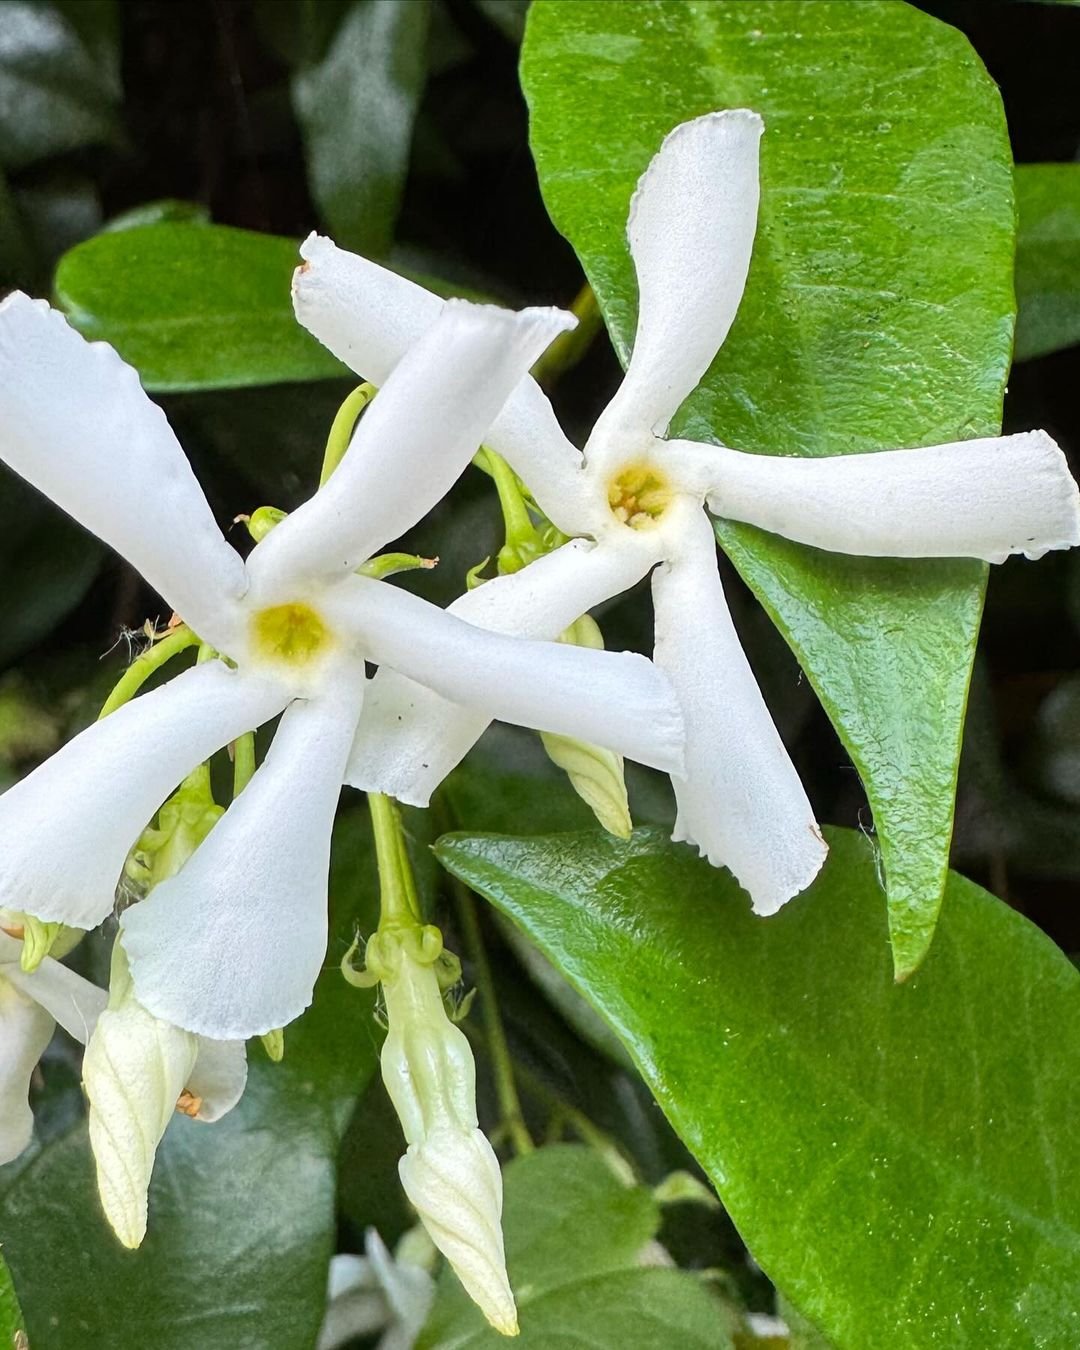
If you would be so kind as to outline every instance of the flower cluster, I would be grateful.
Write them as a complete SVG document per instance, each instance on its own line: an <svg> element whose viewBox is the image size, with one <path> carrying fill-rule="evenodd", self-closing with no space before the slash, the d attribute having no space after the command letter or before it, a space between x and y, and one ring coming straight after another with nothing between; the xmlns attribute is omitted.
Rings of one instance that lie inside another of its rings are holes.
<svg viewBox="0 0 1080 1350"><path fill-rule="evenodd" d="M759 117L745 110L710 114L675 128L641 179L631 207L628 238L640 288L637 336L624 381L579 452L528 370L572 318L554 310L507 311L442 299L313 235L293 284L297 319L377 391L318 492L292 513L262 516L246 559L226 541L164 416L112 348L83 340L48 304L15 294L0 304L0 459L125 557L184 622L161 642L200 649L197 663L148 694L111 700L103 717L0 798L0 1161L30 1143L29 1078L57 1023L87 1045L83 1070L102 1205L123 1243L142 1241L154 1152L174 1111L213 1121L237 1103L246 1080L245 1038L274 1035L307 1008L327 949L326 897L331 829L343 782L370 792L382 837L383 920L368 949L366 983L380 983L389 1027L381 1065L406 1138L400 1178L428 1233L497 1330L514 1335L518 1318L504 1260L499 1163L477 1123L472 1053L448 1018L436 969L442 938L420 920L388 797L421 806L494 718L538 730L608 827L624 834L630 822L619 784L623 755L670 774L678 807L675 835L733 872L765 915L811 884L827 847L735 633L720 580L711 512L818 548L861 556L1006 558L1080 543L1080 495L1053 440L1041 432L822 459L770 457L665 436L673 415L702 378L735 319L749 268L757 218ZM483 443L507 462L551 527L533 561L470 590L444 611L391 584L383 551L445 496ZM31 944L30 935L91 929L113 915L121 878L128 877L107 994ZM654 659L605 650L587 612L650 574L656 619ZM211 796L207 760L280 715L270 750L223 811ZM377 1245L368 1260L391 1304L402 1283ZM430 1294L426 1275L406 1301L422 1319Z"/></svg>

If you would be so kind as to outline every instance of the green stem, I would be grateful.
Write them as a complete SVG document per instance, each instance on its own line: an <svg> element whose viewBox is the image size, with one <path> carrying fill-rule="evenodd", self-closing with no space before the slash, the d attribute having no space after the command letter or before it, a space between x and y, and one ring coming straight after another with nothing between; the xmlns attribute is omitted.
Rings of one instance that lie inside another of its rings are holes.
<svg viewBox="0 0 1080 1350"><path fill-rule="evenodd" d="M256 766L255 757L255 740L253 732L247 732L235 739L233 751L233 795L234 801L246 787L254 774Z"/></svg>
<svg viewBox="0 0 1080 1350"><path fill-rule="evenodd" d="M532 540L536 532L535 526L530 516L516 476L505 460L486 445L483 449L496 489L503 516L507 543L512 549Z"/></svg>
<svg viewBox="0 0 1080 1350"><path fill-rule="evenodd" d="M461 884L455 887L466 944L473 962L477 988L481 994L484 1020L487 1028L488 1048L492 1063L501 1115L516 1155L531 1153L535 1146L524 1120L514 1075L514 1070L496 996L491 970L480 927L475 899L470 891Z"/></svg>
<svg viewBox="0 0 1080 1350"><path fill-rule="evenodd" d="M349 446L355 426L361 414L377 393L376 386L365 382L349 395L339 409L333 421L326 445L319 483L320 488L325 485L343 458Z"/></svg>
<svg viewBox="0 0 1080 1350"><path fill-rule="evenodd" d="M180 625L162 639L155 643L132 662L119 680L102 707L98 720L103 719L130 700L152 674L166 664L173 657L199 641L198 637L185 625Z"/></svg>
<svg viewBox="0 0 1080 1350"><path fill-rule="evenodd" d="M398 807L392 798L383 794L372 792L367 795L372 820L380 885L381 910L379 928L422 926L422 918Z"/></svg>

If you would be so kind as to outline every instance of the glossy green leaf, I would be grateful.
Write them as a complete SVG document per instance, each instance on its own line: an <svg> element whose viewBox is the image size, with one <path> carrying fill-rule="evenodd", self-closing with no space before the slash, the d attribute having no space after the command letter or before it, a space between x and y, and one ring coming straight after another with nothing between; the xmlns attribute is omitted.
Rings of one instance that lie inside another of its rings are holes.
<svg viewBox="0 0 1080 1350"><path fill-rule="evenodd" d="M666 1350L675 1346L689 1350L726 1350L730 1345L723 1308L690 1275L672 1270L643 1269L639 1258L661 1224L658 1206L645 1187L624 1185L596 1153L577 1146L553 1146L518 1159L506 1168L504 1222L508 1268L519 1306L521 1337L514 1344L530 1350L548 1350L555 1344L587 1345L595 1350ZM417 1344L419 1350L495 1350L506 1341L488 1327L450 1272L444 1272L431 1317Z"/></svg>
<svg viewBox="0 0 1080 1350"><path fill-rule="evenodd" d="M150 391L206 389L325 378L345 373L341 364L294 321L290 298L291 275L299 262L297 241L219 226L165 223L142 228L102 234L74 248L61 260L54 283L57 301L84 336L110 342L138 371Z"/></svg>
<svg viewBox="0 0 1080 1350"><path fill-rule="evenodd" d="M83 600L99 568L103 552L102 545L6 468L0 468L0 670L48 635Z"/></svg>
<svg viewBox="0 0 1080 1350"><path fill-rule="evenodd" d="M335 1157L351 1108L378 1068L371 996L347 986L336 968L358 924L369 931L375 917L375 881L370 833L363 813L344 814L335 835L332 880L332 927L327 963L310 1012L286 1030L284 1061L272 1065L257 1041L249 1043L250 1081L241 1105L214 1126L176 1117L160 1147L151 1188L149 1236L137 1253L121 1249L99 1213L85 1123L81 1120L30 1158L0 1172L0 1242L17 1281L31 1345L64 1350L108 1345L113 1350L263 1350L311 1350L324 1311L327 1265L335 1244Z"/></svg>
<svg viewBox="0 0 1080 1350"><path fill-rule="evenodd" d="M114 5L105 0L89 0L57 5L32 0L5 0L2 10L3 41L0 45L0 167L17 170L44 158L90 145L115 144L121 136L116 110L120 98Z"/></svg>
<svg viewBox="0 0 1080 1350"><path fill-rule="evenodd" d="M430 10L428 2L403 4L398 0L358 0L346 14L322 58L298 72L293 81L293 102L302 132L311 191L338 243L370 254L383 254L390 246L408 164L414 119L426 72L426 44Z"/></svg>
<svg viewBox="0 0 1080 1350"><path fill-rule="evenodd" d="M1035 164L1016 166L1016 187L1019 222L1016 262L1016 283L1018 310L1015 356L1019 361L1080 343L1080 164Z"/></svg>
<svg viewBox="0 0 1080 1350"><path fill-rule="evenodd" d="M1080 974L1036 927L979 888L952 874L937 941L922 969L904 986L893 983L873 850L856 832L830 830L831 857L817 883L773 919L756 919L733 879L649 831L624 846L597 833L522 840L491 836L444 836L437 849L441 862L504 910L602 1013L623 1041L672 1123L707 1171L757 1261L839 1350L1065 1346L1080 1338L1080 1145L1074 1125L1080 1106Z"/></svg>
<svg viewBox="0 0 1080 1350"><path fill-rule="evenodd" d="M2 1256L0 1256L0 1343L7 1347L17 1347L16 1338L19 1332L24 1330L24 1324L10 1272Z"/></svg>
<svg viewBox="0 0 1080 1350"><path fill-rule="evenodd" d="M624 360L633 338L637 294L624 234L628 203L637 179L672 126L712 109L748 105L764 115L761 214L747 292L729 340L676 422L676 432L760 452L816 455L943 442L997 431L1012 334L1013 205L1009 146L998 92L961 34L908 5L840 0L687 0L683 3L538 0L530 10L522 74L531 110L531 138L546 202L556 223L578 252ZM831 556L721 522L719 540L795 650L863 778L881 840L897 973L916 969L931 939L944 883L965 697L981 608L984 568L969 562L900 563Z"/></svg>

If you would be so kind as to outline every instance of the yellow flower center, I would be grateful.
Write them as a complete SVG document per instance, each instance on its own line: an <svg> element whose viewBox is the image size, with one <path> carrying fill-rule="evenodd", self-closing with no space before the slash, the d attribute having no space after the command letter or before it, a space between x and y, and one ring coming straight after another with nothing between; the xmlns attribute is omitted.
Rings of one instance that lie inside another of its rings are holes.
<svg viewBox="0 0 1080 1350"><path fill-rule="evenodd" d="M665 475L654 466L647 463L635 463L623 468L608 484L608 501L612 512L619 521L635 529L649 528L660 518L672 499L673 491Z"/></svg>
<svg viewBox="0 0 1080 1350"><path fill-rule="evenodd" d="M301 603L291 603L260 610L252 619L252 634L256 653L264 659L294 666L305 666L324 652L332 642L331 633L318 613L308 605Z"/></svg>

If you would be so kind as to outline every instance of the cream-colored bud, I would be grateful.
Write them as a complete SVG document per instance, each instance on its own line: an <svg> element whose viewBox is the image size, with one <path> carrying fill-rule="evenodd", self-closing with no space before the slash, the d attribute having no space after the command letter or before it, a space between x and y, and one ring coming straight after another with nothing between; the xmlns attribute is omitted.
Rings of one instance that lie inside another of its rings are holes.
<svg viewBox="0 0 1080 1350"><path fill-rule="evenodd" d="M382 980L389 1029L381 1057L383 1078L403 1126L408 1148L399 1165L402 1184L430 1236L492 1326L505 1335L518 1334L516 1309L506 1270L501 1222L502 1184L499 1164L489 1143L477 1126L474 1059L467 1038L448 1018L434 966L417 960L403 943L395 969Z"/></svg>
<svg viewBox="0 0 1080 1350"><path fill-rule="evenodd" d="M83 1081L89 1103L89 1133L96 1164L98 1187L105 1214L121 1243L128 1248L139 1247L147 1227L147 1196L156 1150L194 1068L199 1047L196 1036L155 1018L136 1000L119 943L114 954L109 1006L101 1015L87 1045L83 1066Z"/></svg>
<svg viewBox="0 0 1080 1350"><path fill-rule="evenodd" d="M633 828L625 782L623 757L607 749L569 737L548 733L540 733L543 746L550 759L566 773L574 790L592 811L598 822L607 831L620 839L629 839Z"/></svg>
<svg viewBox="0 0 1080 1350"><path fill-rule="evenodd" d="M569 737L550 733L541 733L541 741L550 759L567 774L572 787L592 811L599 824L612 835L622 839L629 839L633 829L626 788L623 757L608 749ZM594 619L586 613L560 635L559 642L600 651L604 648L603 637Z"/></svg>
<svg viewBox="0 0 1080 1350"><path fill-rule="evenodd" d="M52 1036L55 1024L52 1017L0 974L0 1165L19 1156L32 1140L33 1118L29 1104L29 1085L34 1069Z"/></svg>
<svg viewBox="0 0 1080 1350"><path fill-rule="evenodd" d="M478 1128L468 1131L442 1127L431 1134L423 1143L410 1145L398 1168L405 1192L418 1213L431 1239L450 1263L468 1294L496 1330L507 1337L519 1334L516 1306L507 1276L501 1222L502 1182L499 1164L488 1140Z"/></svg>

